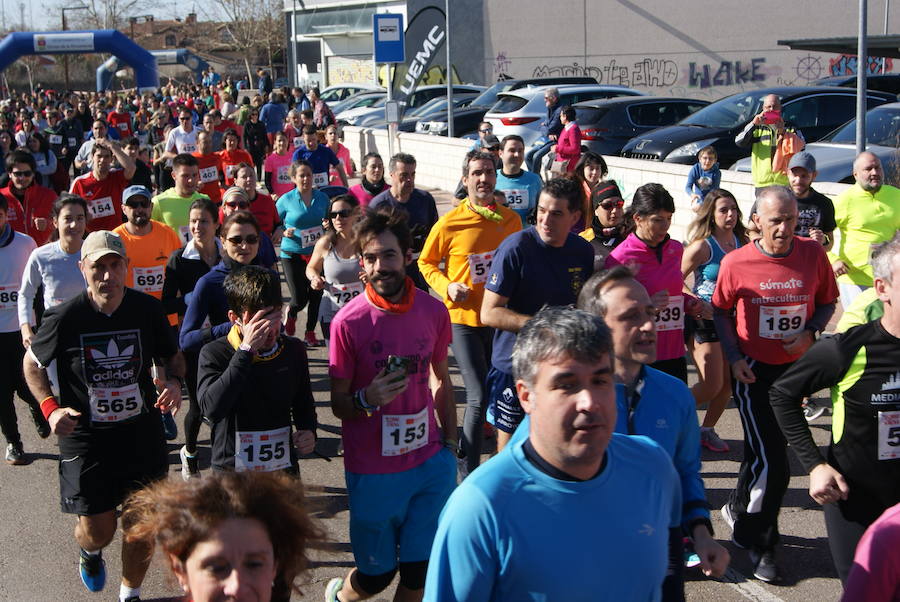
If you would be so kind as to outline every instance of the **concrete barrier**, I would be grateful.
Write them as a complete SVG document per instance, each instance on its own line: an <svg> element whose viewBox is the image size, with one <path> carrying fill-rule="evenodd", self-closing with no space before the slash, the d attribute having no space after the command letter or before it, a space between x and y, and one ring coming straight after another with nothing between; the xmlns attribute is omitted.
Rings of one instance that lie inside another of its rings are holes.
<svg viewBox="0 0 900 602"><path fill-rule="evenodd" d="M652 182L660 183L671 193L676 203L676 210L670 232L672 237L681 240L686 236L687 229L694 215L690 209L684 187L691 166L684 165L607 156L606 160L609 170L609 178L617 182L627 202L639 186ZM452 192L456 189L461 175L462 162L472 144L471 140L410 133L400 133L394 151L412 154L417 160L416 184L424 188L436 188ZM387 131L382 129L370 129L348 126L343 129L344 142L359 165L362 156L369 152L379 152L388 163L388 140ZM723 170L721 187L734 193L746 218L753 203L754 189L749 173ZM849 186L844 184L822 182L814 184L815 190L833 198Z"/></svg>

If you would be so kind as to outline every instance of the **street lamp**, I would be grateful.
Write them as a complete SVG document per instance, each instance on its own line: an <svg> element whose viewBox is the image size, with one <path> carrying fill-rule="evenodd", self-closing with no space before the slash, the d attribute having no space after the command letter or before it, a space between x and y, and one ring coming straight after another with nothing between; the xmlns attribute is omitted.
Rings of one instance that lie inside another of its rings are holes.
<svg viewBox="0 0 900 602"><path fill-rule="evenodd" d="M88 6L77 6L73 7L63 7L61 10L62 31L67 31L66 11L83 10L88 10ZM64 63L65 89L67 93L70 87L69 74L69 68L68 53L63 55Z"/></svg>

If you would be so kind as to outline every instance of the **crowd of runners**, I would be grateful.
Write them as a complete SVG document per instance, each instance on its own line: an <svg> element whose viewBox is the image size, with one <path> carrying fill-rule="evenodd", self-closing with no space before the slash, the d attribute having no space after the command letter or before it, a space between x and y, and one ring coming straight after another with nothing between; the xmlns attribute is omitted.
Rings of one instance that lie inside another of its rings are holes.
<svg viewBox="0 0 900 602"><path fill-rule="evenodd" d="M347 602L373 597L397 582L394 600L682 600L686 569L721 577L734 553L748 553L756 579L779 583L779 514L789 481L788 442L810 476L809 495L823 507L831 557L849 600L890 600L899 594L900 453L900 190L886 184L878 157L863 152L854 163L855 184L833 200L815 191L816 159L801 151L773 171L772 155L790 126L764 117L781 107L772 96L739 140L754 148L754 182L768 168L749 217L728 190L688 183L693 219L684 244L668 235L677 201L661 184L644 183L626 201L599 154L585 153L570 161L570 172L547 180L522 168L527 150L519 136L484 136L465 157L457 204L441 216L432 195L416 186L416 158L410 154L352 156L318 90L287 89L243 98L219 80L205 87L167 87L154 94L27 94L0 102L0 144L6 168L0 182L0 363L3 367L0 420L8 465L27 464L16 412L25 408L40 437L59 441L60 509L73 516L81 582L93 593L106 588L105 549L123 528L120 601L136 601L155 546L162 550L188 600L288 600L307 564L308 548L327 536L306 514L300 478L302 458L317 453L317 418L307 352L327 345L331 412L341 423L354 569L326 584L325 600ZM741 413L744 452L736 487L719 511L732 532L714 534L701 471L701 447L718 454L730 450L714 426L731 400ZM833 419L828 451L816 447L809 427L826 409L809 398L830 387ZM465 413L458 425L450 353L464 381ZM198 441L203 423L209 424L211 466L200 471ZM181 479L168 477L167 442L180 442ZM549 94L547 126L574 122ZM482 441L496 433L498 454L483 464ZM714 150L703 149L697 173L716 170ZM826 332L840 302L844 311L836 332ZM182 432L171 416L186 406ZM689 357L697 372L689 387Z"/></svg>

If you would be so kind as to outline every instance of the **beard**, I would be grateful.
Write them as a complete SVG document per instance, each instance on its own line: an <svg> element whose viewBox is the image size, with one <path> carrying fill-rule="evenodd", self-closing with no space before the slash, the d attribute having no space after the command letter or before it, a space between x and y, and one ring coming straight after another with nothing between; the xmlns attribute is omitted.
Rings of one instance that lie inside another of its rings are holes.
<svg viewBox="0 0 900 602"><path fill-rule="evenodd" d="M402 292L405 285L405 273L397 272L378 272L370 278L373 287L377 293L383 297L388 298L395 296Z"/></svg>
<svg viewBox="0 0 900 602"><path fill-rule="evenodd" d="M148 216L141 214L134 214L130 220L132 224L138 227L144 227L149 223L150 219Z"/></svg>

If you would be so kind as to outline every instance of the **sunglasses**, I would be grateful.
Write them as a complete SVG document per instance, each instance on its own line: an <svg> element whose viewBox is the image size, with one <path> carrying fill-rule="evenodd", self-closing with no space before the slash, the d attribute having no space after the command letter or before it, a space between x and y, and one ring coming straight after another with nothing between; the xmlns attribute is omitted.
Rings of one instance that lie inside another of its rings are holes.
<svg viewBox="0 0 900 602"><path fill-rule="evenodd" d="M247 209L249 207L249 203L242 201L236 201L232 202L227 202L224 204L231 208Z"/></svg>
<svg viewBox="0 0 900 602"><path fill-rule="evenodd" d="M482 133L490 133L493 131L492 128L487 128L485 129L480 129L479 132Z"/></svg>
<svg viewBox="0 0 900 602"><path fill-rule="evenodd" d="M13 171L11 172L13 176L22 177L28 177L32 176L34 172L30 170L25 170L27 171Z"/></svg>
<svg viewBox="0 0 900 602"><path fill-rule="evenodd" d="M236 236L225 239L235 246L239 246L246 242L249 246L250 245L258 244L260 239L259 235L254 234L250 234L245 237L241 236Z"/></svg>
<svg viewBox="0 0 900 602"><path fill-rule="evenodd" d="M125 205L131 208L149 208L151 205L151 201L147 199L140 200L134 201L132 200L126 201Z"/></svg>
<svg viewBox="0 0 900 602"><path fill-rule="evenodd" d="M188 121L192 118L188 117L181 117L180 116L179 121Z"/></svg>
<svg viewBox="0 0 900 602"><path fill-rule="evenodd" d="M624 206L624 200L619 200L617 201L606 201L599 203L599 206L606 210L610 210L617 207L620 208Z"/></svg>
<svg viewBox="0 0 900 602"><path fill-rule="evenodd" d="M347 218L352 215L353 211L345 209L346 210L342 210L331 212L329 212L328 216L331 220L339 217L342 218Z"/></svg>

